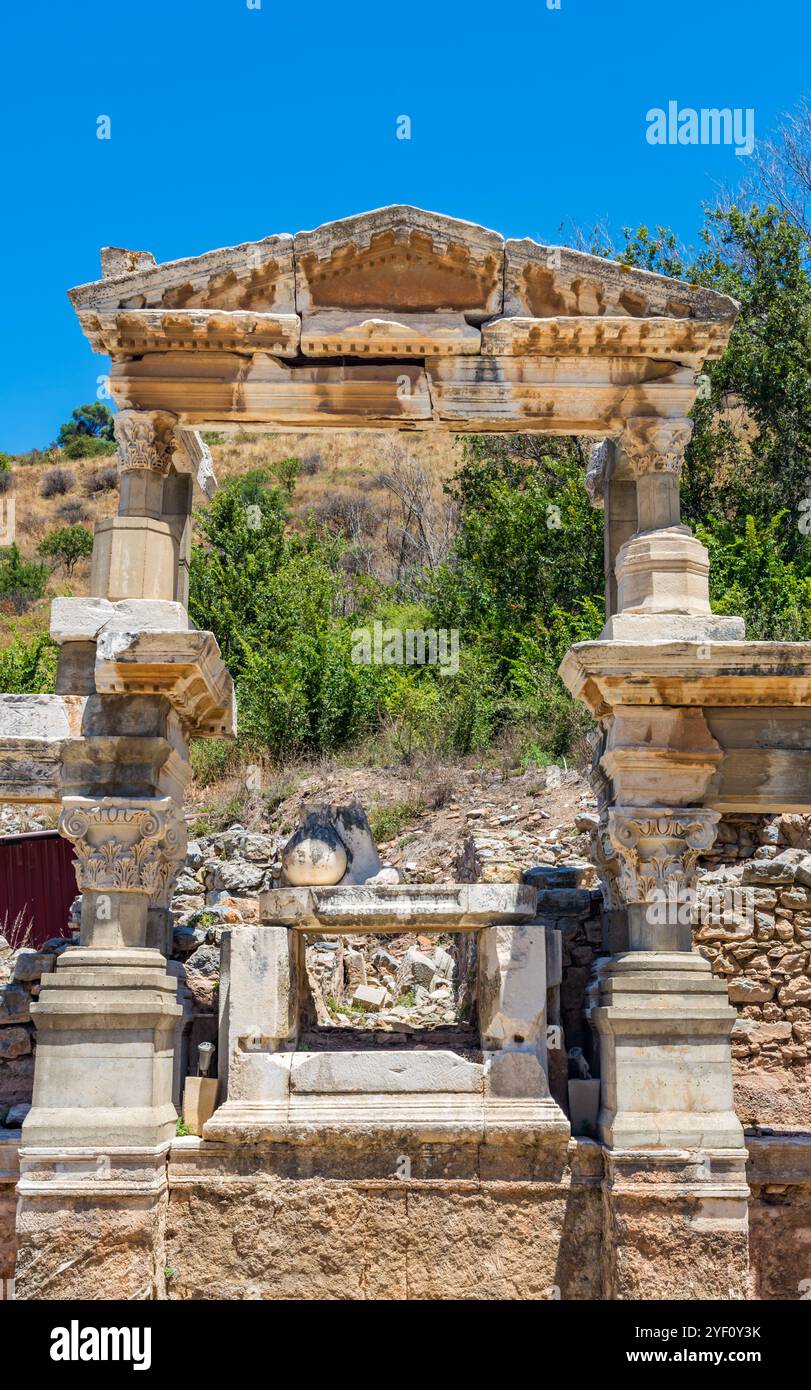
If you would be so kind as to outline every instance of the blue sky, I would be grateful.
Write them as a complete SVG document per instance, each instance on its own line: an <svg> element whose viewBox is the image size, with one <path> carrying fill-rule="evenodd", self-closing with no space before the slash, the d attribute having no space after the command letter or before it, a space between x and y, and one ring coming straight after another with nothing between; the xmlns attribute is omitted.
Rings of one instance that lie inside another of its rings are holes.
<svg viewBox="0 0 811 1390"><path fill-rule="evenodd" d="M508 235L565 241L571 224L671 224L688 243L697 237L702 203L740 180L747 162L730 147L652 146L646 142L646 112L676 99L680 106L754 108L756 135L763 136L810 89L811 9L807 0L686 0L678 5L639 0L562 0L555 10L544 0L471 0L467 3L259 0L212 0L62 5L29 2L6 7L0 68L3 198L4 332L0 341L0 451L47 445L73 406L92 398L107 361L92 354L65 296L67 287L99 277L98 249L103 243L151 250L161 261L281 231L294 231L386 203L408 202L483 223ZM411 117L411 140L396 139L397 117ZM97 139L98 116L110 116L111 139Z"/></svg>

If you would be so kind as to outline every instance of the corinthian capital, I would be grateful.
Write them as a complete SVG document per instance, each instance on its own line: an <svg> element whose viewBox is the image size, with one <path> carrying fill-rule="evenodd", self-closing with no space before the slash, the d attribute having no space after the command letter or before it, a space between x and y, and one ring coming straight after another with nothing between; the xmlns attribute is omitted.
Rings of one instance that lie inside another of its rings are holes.
<svg viewBox="0 0 811 1390"><path fill-rule="evenodd" d="M655 417L630 420L621 436L621 449L631 471L637 477L654 472L666 472L680 475L685 450L691 436L693 426L689 418L663 419Z"/></svg>
<svg viewBox="0 0 811 1390"><path fill-rule="evenodd" d="M140 893L158 901L165 893L171 879L185 856L187 841L185 821L179 808L171 798L149 799L65 797L59 827L61 834L72 842L76 852L75 867L80 891Z"/></svg>
<svg viewBox="0 0 811 1390"><path fill-rule="evenodd" d="M114 424L115 435L118 443L118 458L120 470L140 469L164 474L168 472L176 444L174 430L177 422L175 416L164 412L152 412L124 410L116 414Z"/></svg>
<svg viewBox="0 0 811 1390"><path fill-rule="evenodd" d="M690 889L694 880L696 863L701 853L713 845L720 812L701 808L638 808L611 809L608 813L607 836L621 863L616 886L625 905L651 902L667 892L670 884L682 891Z"/></svg>

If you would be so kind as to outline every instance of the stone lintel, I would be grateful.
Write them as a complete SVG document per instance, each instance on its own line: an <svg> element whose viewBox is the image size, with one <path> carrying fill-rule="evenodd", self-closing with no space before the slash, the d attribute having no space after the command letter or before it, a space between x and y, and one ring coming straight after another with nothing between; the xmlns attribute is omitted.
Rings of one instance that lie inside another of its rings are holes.
<svg viewBox="0 0 811 1390"><path fill-rule="evenodd" d="M347 930L403 933L410 930L465 931L499 923L519 922L535 917L537 893L530 885L463 884L429 885L402 884L369 887L360 885L350 887L286 888L270 890L260 894L260 920L302 931L322 931Z"/></svg>

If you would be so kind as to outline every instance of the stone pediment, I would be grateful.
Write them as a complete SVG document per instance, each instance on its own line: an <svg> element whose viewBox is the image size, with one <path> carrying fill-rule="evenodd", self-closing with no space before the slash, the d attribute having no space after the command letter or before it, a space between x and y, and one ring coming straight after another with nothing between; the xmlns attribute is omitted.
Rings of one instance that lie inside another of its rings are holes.
<svg viewBox="0 0 811 1390"><path fill-rule="evenodd" d="M467 429L529 429L614 434L632 416L687 414L695 394L695 371L724 351L737 311L736 301L712 291L564 247L506 238L479 225L406 206L392 206L327 223L311 231L275 236L158 266L149 253L106 248L102 253L103 279L69 292L91 346L112 356L111 389L119 408L171 411L187 427L239 422L279 428L324 425Z"/></svg>

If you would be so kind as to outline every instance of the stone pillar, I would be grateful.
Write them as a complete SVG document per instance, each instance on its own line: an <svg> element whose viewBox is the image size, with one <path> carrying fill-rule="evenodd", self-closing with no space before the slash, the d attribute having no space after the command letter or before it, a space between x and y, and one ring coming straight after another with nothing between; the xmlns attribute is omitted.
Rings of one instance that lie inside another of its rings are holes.
<svg viewBox="0 0 811 1390"><path fill-rule="evenodd" d="M712 616L709 599L709 562L706 549L680 521L679 483L684 454L693 426L686 418L666 419L646 417L629 421L619 443L619 457L623 473L634 479L636 495L637 532L620 547L615 561L616 611L609 608L603 638L619 640L734 640L744 637L741 619Z"/></svg>
<svg viewBox="0 0 811 1390"><path fill-rule="evenodd" d="M485 927L478 933L478 965L477 998L479 1026L485 1066L485 1090L488 1095L508 1097L536 1098L549 1097L546 1039L547 933L542 921Z"/></svg>
<svg viewBox="0 0 811 1390"><path fill-rule="evenodd" d="M119 446L120 495L118 516L96 524L91 572L91 593L97 597L119 600L134 599L177 600L185 585L180 564L185 522L191 503L187 478L181 478L181 489L186 488L182 525L178 517L179 490L170 477L174 449L176 418L166 413L122 410L115 417L115 431ZM164 494L170 507L170 521L164 514Z"/></svg>
<svg viewBox="0 0 811 1390"><path fill-rule="evenodd" d="M734 1112L730 1048L735 1011L730 1007L724 982L713 977L709 962L691 950L692 897L698 856L713 844L719 813L702 807L624 806L608 807L594 838L600 849L596 857L612 901L620 901L627 917L627 949L600 963L589 1020L600 1038L601 1103L598 1131L605 1148L605 1270L608 1298L745 1297L748 1264L746 1159L742 1128Z"/></svg>
<svg viewBox="0 0 811 1390"><path fill-rule="evenodd" d="M186 852L184 817L171 798L64 797L60 829L75 846L78 885L83 896L80 946L64 951L33 1009L38 1041L33 1104L23 1126L19 1192L17 1297L154 1298L163 1292L161 1253L166 1194L165 1164L177 1117L172 1101L174 1035L181 1010L176 1001L177 981L167 974L164 956L145 945L150 898L165 890Z"/></svg>

